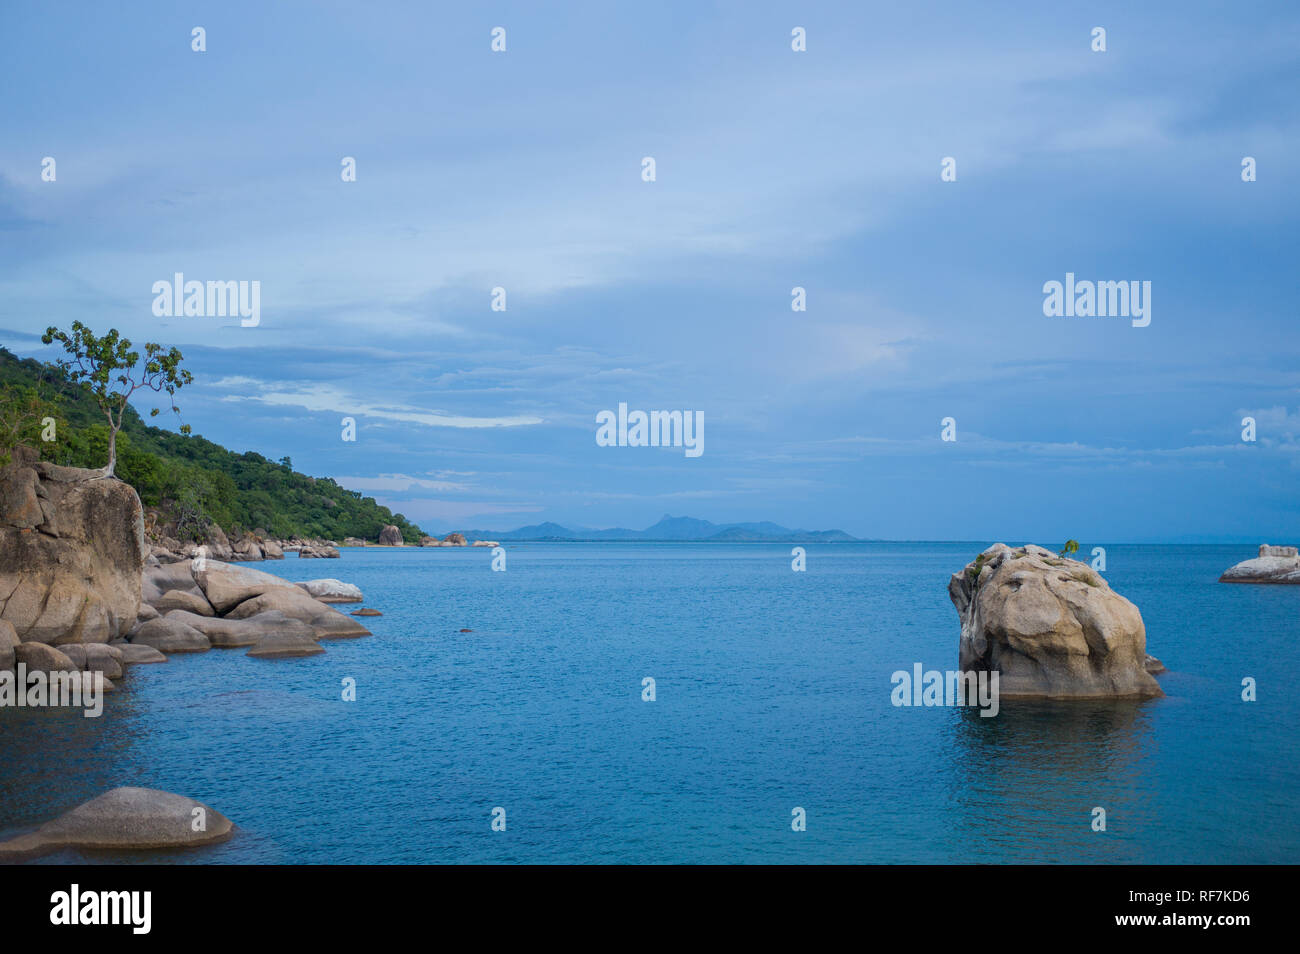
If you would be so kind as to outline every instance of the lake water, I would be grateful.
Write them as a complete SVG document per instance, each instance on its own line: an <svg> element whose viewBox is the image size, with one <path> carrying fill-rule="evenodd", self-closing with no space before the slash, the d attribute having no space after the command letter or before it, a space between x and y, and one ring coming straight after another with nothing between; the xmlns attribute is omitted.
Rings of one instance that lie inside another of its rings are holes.
<svg viewBox="0 0 1300 954"><path fill-rule="evenodd" d="M98 720L65 711L0 710L0 832L33 825L119 784L155 787L197 798L232 818L241 830L229 843L174 855L87 856L95 860L201 863L616 862L867 862L1300 863L1300 770L1297 766L1300 587L1217 584L1222 569L1254 554L1253 547L1107 547L1108 581L1144 613L1149 647L1171 670L1159 679L1168 697L1143 703L1004 702L996 719L955 708L893 707L890 697L895 670L955 668L959 627L945 585L984 543L808 545L807 573L791 572L790 545L526 544L508 546L508 571L492 573L490 549L344 550L342 559L258 564L293 581L333 576L359 585L383 617L365 621L374 637L327 643L322 657L272 661L220 650L132 668ZM1258 702L1240 700L1245 676L1258 682ZM1107 831L1090 828L1095 806L1107 810ZM645 676L656 679L656 702L641 701ZM790 829L794 807L806 810L807 831ZM506 809L506 832L490 830L496 806ZM356 679L357 702L340 698L346 677ZM44 861L79 861L69 852Z"/></svg>

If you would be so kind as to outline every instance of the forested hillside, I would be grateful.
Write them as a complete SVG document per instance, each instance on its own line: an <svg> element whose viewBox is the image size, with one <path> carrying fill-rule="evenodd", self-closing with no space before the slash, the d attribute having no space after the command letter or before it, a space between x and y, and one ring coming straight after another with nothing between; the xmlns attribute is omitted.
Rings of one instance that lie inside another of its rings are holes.
<svg viewBox="0 0 1300 954"><path fill-rule="evenodd" d="M200 540L199 528L211 520L228 533L259 530L275 538L305 537L341 540L349 535L375 542L383 525L397 525L407 543L418 543L422 530L370 498L342 487L329 478L315 478L294 471L288 457L275 462L255 452L236 453L198 436L188 436L148 425L130 408L117 439L117 477L133 485L146 508L157 508L167 522L175 522L179 533ZM0 453L17 441L39 449L42 459L69 466L101 468L107 460L108 425L87 388L69 383L57 367L18 357L0 346ZM41 440L50 433L41 421L54 418L54 441Z"/></svg>

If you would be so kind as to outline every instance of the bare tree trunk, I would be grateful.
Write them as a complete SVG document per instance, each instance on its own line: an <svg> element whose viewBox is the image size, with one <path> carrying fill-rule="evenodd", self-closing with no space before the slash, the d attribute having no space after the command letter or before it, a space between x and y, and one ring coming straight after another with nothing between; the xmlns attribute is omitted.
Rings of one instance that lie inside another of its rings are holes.
<svg viewBox="0 0 1300 954"><path fill-rule="evenodd" d="M108 462L102 475L104 477L111 477L115 475L116 453L116 440L118 429L110 425L110 432L108 448Z"/></svg>

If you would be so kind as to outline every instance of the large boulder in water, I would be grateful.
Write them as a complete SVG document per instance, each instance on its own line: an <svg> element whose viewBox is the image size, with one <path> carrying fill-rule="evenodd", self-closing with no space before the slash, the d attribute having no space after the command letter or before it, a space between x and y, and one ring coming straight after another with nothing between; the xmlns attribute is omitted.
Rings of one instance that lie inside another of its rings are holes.
<svg viewBox="0 0 1300 954"><path fill-rule="evenodd" d="M1101 576L1084 563L1059 557L1044 548L1032 545L1015 549L996 543L950 579L948 591L961 619L959 662L962 671L999 671L999 695L1076 698L1163 696L1156 680L1145 669L1145 627L1137 606L1113 591Z"/></svg>
<svg viewBox="0 0 1300 954"><path fill-rule="evenodd" d="M0 469L0 618L11 624L21 640L48 643L108 642L123 635L134 625L139 608L141 573L148 550L144 537L143 510L134 489L117 479L97 477L98 472L57 466L38 460L32 450L20 446L13 451L11 463Z"/></svg>
<svg viewBox="0 0 1300 954"><path fill-rule="evenodd" d="M383 527L380 533L378 543L382 546L404 546L404 541L401 530L397 526L391 525Z"/></svg>
<svg viewBox="0 0 1300 954"><path fill-rule="evenodd" d="M1273 546L1264 544L1259 547L1258 557L1241 562L1226 570L1219 578L1219 582L1236 583L1265 583L1300 584L1300 553L1295 546Z"/></svg>
<svg viewBox="0 0 1300 954"><path fill-rule="evenodd" d="M131 787L113 789L44 824L34 832L0 843L0 860L16 860L66 848L113 850L173 849L211 844L226 840L233 834L234 826L224 815L195 800L162 791Z"/></svg>

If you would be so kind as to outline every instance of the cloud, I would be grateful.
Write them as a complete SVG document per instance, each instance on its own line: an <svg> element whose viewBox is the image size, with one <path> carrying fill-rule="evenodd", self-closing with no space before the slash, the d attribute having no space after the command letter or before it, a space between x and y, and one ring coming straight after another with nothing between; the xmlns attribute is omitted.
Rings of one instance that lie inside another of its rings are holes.
<svg viewBox="0 0 1300 954"><path fill-rule="evenodd" d="M419 489L441 492L453 492L470 490L469 485L443 480L431 480L400 474L381 474L370 477L356 476L341 476L335 478L336 482L349 489L364 492L398 492Z"/></svg>
<svg viewBox="0 0 1300 954"><path fill-rule="evenodd" d="M530 415L495 417L475 417L449 414L401 404L374 404L353 396L330 384L303 384L279 387L262 382L254 382L257 386L267 388L262 393L251 395L226 395L220 399L227 402L254 402L269 406L286 406L301 407L312 412L329 412L434 427L467 428L491 428L529 426L544 423L542 418Z"/></svg>

